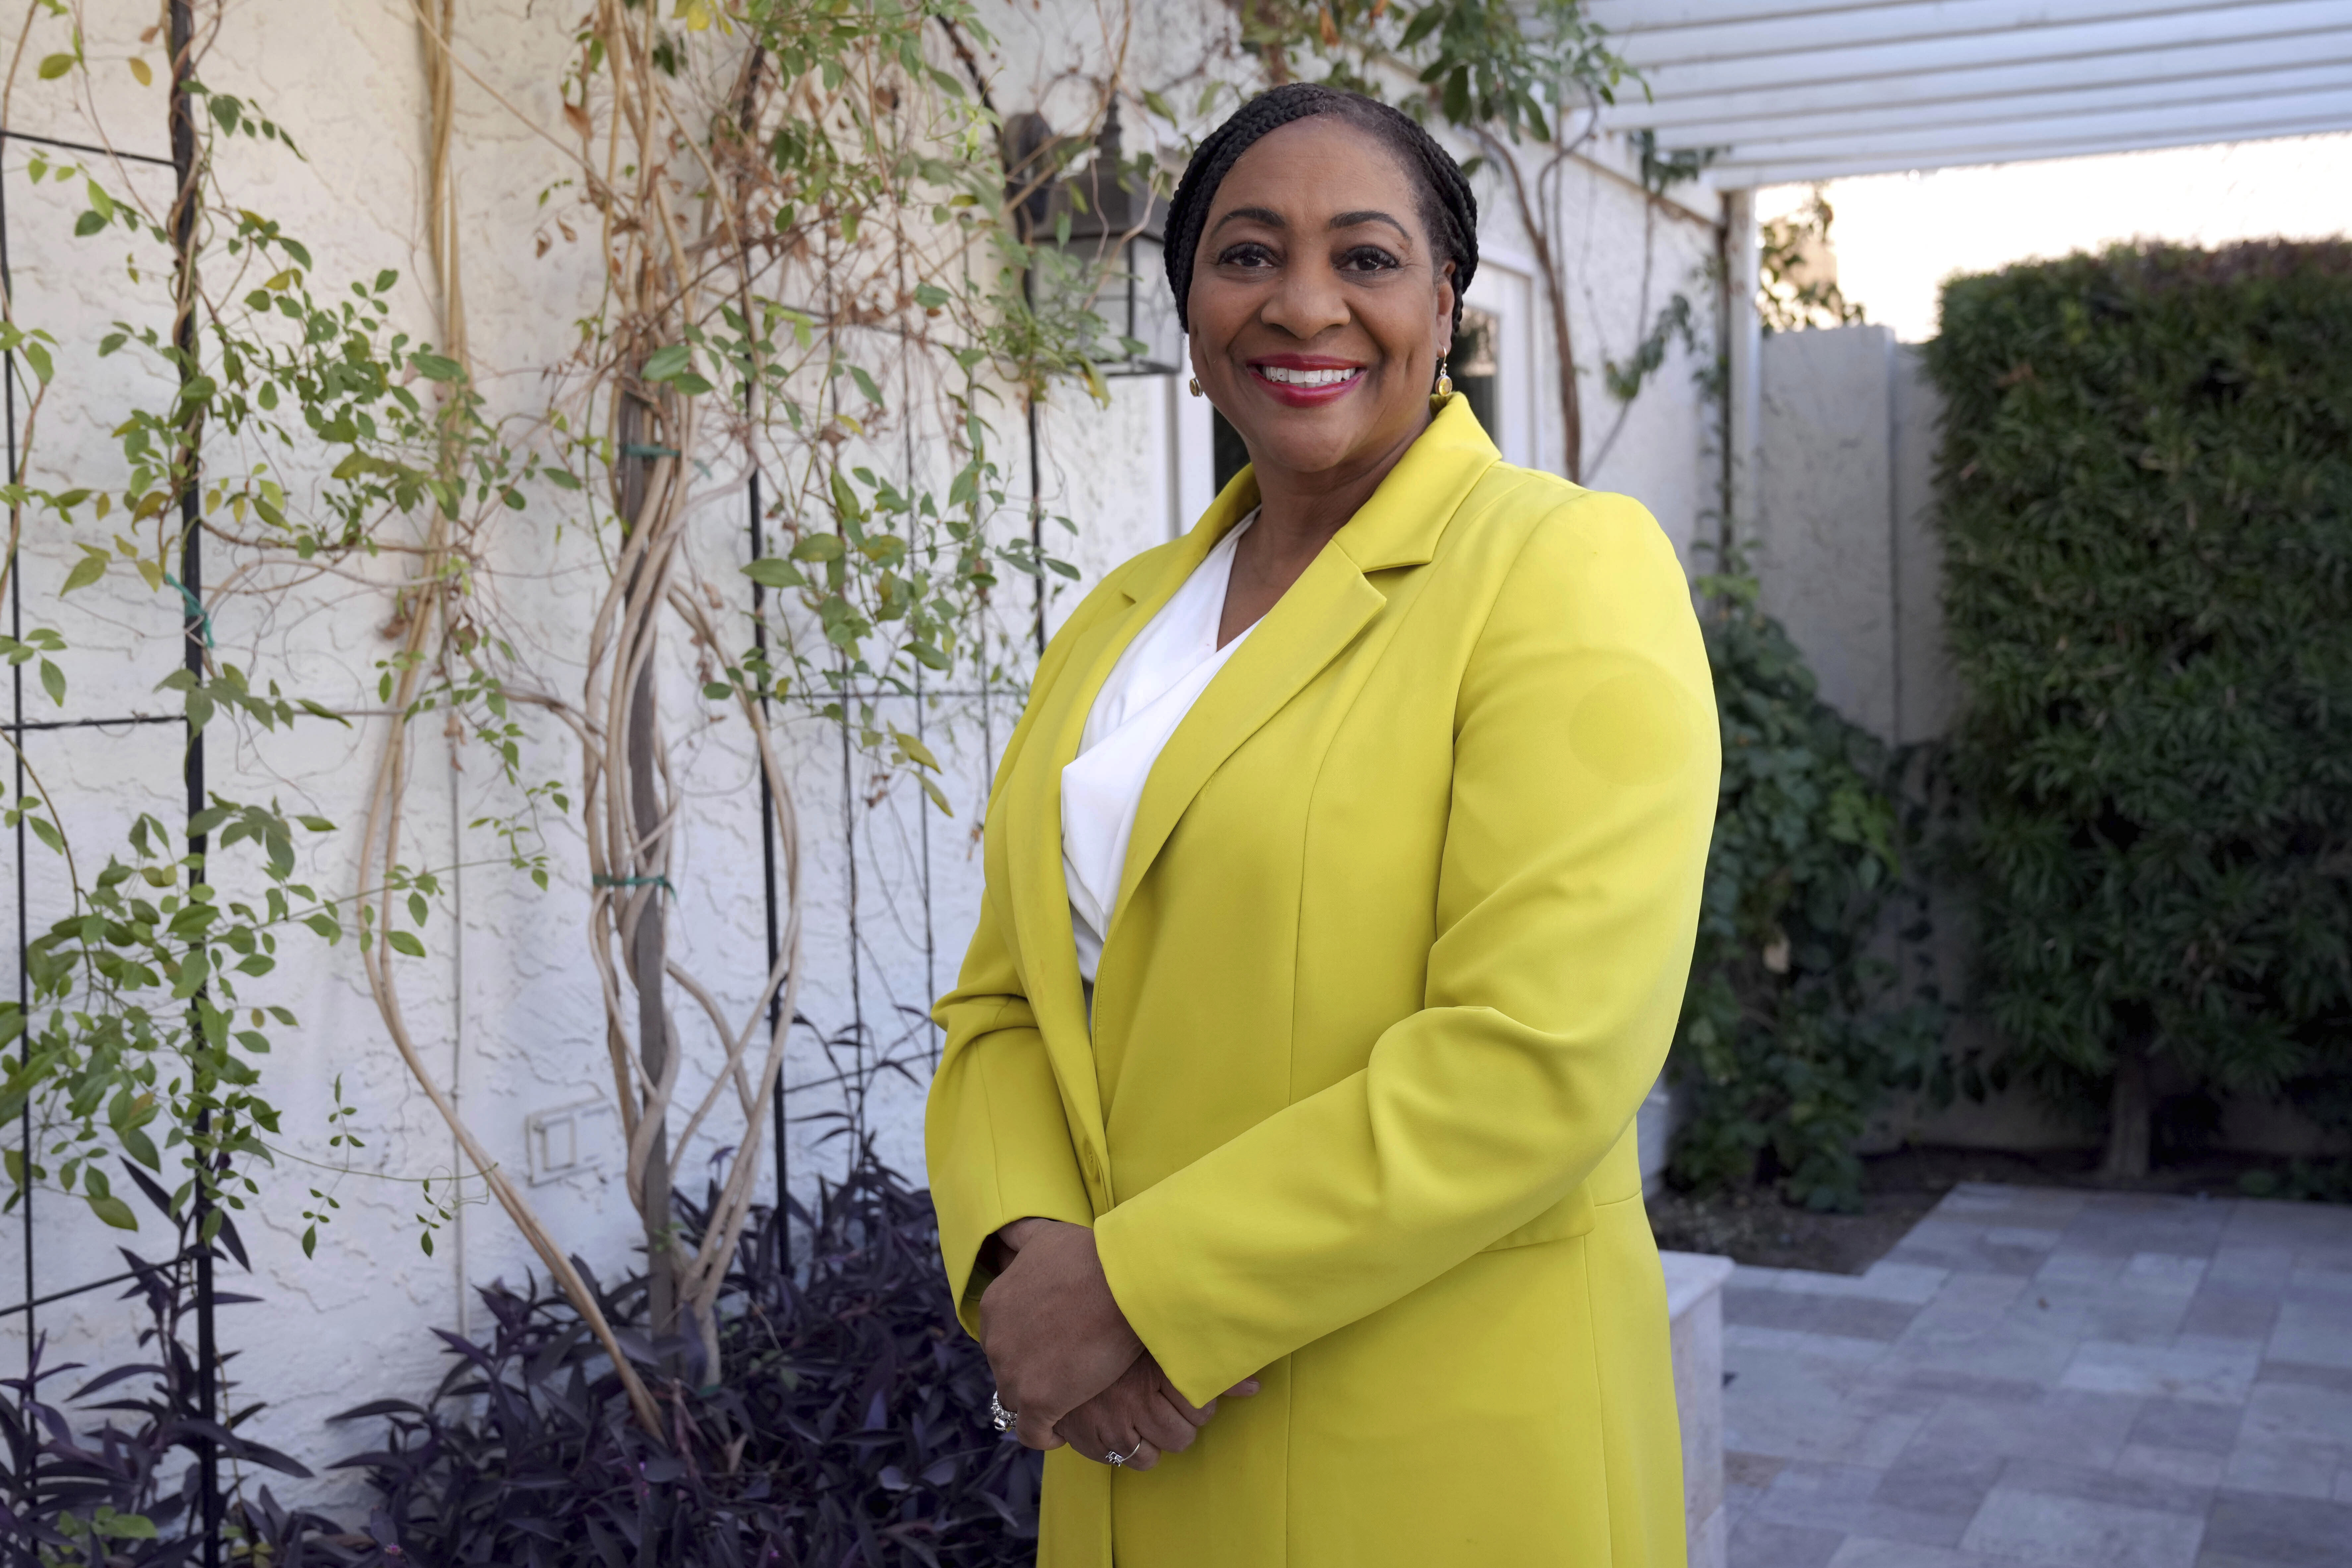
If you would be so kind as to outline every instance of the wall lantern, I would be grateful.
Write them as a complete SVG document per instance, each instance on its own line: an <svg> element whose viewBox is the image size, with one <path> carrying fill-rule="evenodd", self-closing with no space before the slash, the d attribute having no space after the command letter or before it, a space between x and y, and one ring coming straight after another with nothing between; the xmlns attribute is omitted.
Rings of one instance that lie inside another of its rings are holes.
<svg viewBox="0 0 2352 1568"><path fill-rule="evenodd" d="M1163 271L1167 204L1130 170L1124 168L1118 103L1114 98L1095 143L1095 155L1079 173L1055 181L1021 172L1051 166L1055 140L1040 115L1019 114L1007 126L1008 151L1019 187L1027 194L1018 205L1025 239L1056 247L1073 266L1032 269L1033 287L1096 289L1092 310L1105 321L1112 339L1096 363L1104 375L1175 374L1185 360L1183 337Z"/></svg>

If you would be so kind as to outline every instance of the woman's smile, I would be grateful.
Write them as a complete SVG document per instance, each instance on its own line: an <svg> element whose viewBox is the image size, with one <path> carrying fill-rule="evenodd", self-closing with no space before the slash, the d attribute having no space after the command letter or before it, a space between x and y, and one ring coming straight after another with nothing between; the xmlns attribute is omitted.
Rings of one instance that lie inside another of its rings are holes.
<svg viewBox="0 0 2352 1568"><path fill-rule="evenodd" d="M1363 383L1366 367L1360 363L1326 356L1285 353L1256 357L1248 362L1252 382L1276 402L1290 407L1319 407L1340 399Z"/></svg>

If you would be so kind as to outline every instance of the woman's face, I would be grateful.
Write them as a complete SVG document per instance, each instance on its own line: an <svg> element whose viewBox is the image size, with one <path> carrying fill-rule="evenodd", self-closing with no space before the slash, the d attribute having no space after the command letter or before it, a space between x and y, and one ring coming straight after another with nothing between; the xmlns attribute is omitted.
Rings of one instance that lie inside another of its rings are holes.
<svg viewBox="0 0 2352 1568"><path fill-rule="evenodd" d="M1372 135L1335 115L1294 121L1262 137L1233 165L1215 195L1199 243L1188 304L1192 366L1207 395L1243 437L1261 478L1349 471L1394 457L1426 424L1437 358L1450 348L1454 300L1451 262L1436 263L1414 180Z"/></svg>

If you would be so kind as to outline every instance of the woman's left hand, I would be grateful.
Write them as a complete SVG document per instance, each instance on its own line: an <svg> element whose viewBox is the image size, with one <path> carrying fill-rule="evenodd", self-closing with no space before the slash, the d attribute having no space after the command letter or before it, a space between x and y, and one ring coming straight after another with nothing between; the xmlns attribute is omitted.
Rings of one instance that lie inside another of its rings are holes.
<svg viewBox="0 0 2352 1568"><path fill-rule="evenodd" d="M1114 1384L1065 1417L1055 1430L1078 1453L1099 1463L1110 1463L1114 1453L1122 1468L1144 1471L1153 1468L1161 1455L1184 1451L1216 1413L1216 1400L1200 1407L1193 1406L1175 1388L1149 1352L1139 1356ZM1228 1391L1228 1397L1245 1397L1258 1393L1258 1380L1250 1379Z"/></svg>
<svg viewBox="0 0 2352 1568"><path fill-rule="evenodd" d="M1018 1414L1016 1431L1024 1446L1046 1450L1062 1445L1054 1429L1069 1413L1111 1385L1143 1352L1143 1346L1118 1307L1098 1261L1091 1229L1050 1221L1026 1238L1004 1272L988 1286L980 1301L981 1340L998 1384L998 1397L1004 1407Z"/></svg>

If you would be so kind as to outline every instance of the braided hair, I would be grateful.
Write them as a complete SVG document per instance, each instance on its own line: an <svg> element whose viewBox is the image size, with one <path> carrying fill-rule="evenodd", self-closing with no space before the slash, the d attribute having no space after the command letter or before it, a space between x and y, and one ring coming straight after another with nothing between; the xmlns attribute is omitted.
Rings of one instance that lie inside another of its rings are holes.
<svg viewBox="0 0 2352 1568"><path fill-rule="evenodd" d="M1164 258L1180 324L1189 331L1188 304L1196 251L1217 189L1242 155L1263 136L1296 121L1324 115L1337 116L1371 134L1397 159L1417 185L1420 216L1433 244L1436 266L1454 263L1454 330L1459 332L1464 298L1477 266L1477 202L1459 164L1418 122L1394 108L1366 96L1307 83L1290 83L1267 90L1244 104L1199 144L1176 189L1168 214Z"/></svg>

